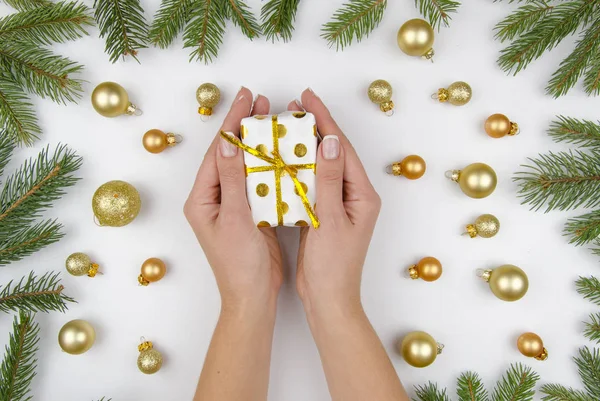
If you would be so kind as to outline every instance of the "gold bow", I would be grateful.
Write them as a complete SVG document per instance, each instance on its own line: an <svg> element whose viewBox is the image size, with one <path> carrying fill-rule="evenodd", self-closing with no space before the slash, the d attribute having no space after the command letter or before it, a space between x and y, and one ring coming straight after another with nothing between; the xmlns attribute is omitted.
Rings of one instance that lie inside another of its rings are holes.
<svg viewBox="0 0 600 401"><path fill-rule="evenodd" d="M277 115L272 115L273 146L272 157L265 154L243 143L235 135L229 135L223 131L219 132L222 138L246 152L270 164L270 166L246 167L246 173L274 171L275 175L276 191L276 201L278 220L278 225L283 225L283 218L284 210L281 191L281 177L286 171L293 181L298 195L301 199L304 207L309 217L314 228L317 229L320 225L319 219L316 215L300 182L297 177L298 170L305 169L314 169L316 164L312 163L308 164L295 164L289 165L284 162L279 152Z"/></svg>

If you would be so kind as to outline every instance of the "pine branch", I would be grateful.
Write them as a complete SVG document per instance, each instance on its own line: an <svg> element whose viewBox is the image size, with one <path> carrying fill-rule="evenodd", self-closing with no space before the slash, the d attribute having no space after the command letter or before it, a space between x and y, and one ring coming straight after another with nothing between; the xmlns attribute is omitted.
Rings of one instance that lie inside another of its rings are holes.
<svg viewBox="0 0 600 401"><path fill-rule="evenodd" d="M593 399L598 400L600 399L600 349L591 349L584 347L579 350L579 357L575 357L574 360L578 368L578 371L586 391Z"/></svg>
<svg viewBox="0 0 600 401"><path fill-rule="evenodd" d="M74 300L63 293L64 286L60 284L59 273L46 273L38 278L32 271L27 277L23 277L20 281L13 286L13 280L9 281L0 292L0 311L7 313L10 311L16 311L43 312L56 311L65 312L68 308L66 302L74 302Z"/></svg>
<svg viewBox="0 0 600 401"><path fill-rule="evenodd" d="M578 119L562 116L557 116L558 120L553 121L550 126L548 133L555 142L564 142L574 144L584 148L591 148L600 149L600 122L594 122L590 120Z"/></svg>
<svg viewBox="0 0 600 401"><path fill-rule="evenodd" d="M151 43L162 48L167 48L176 38L190 19L190 11L192 7L193 0L163 0L159 9L156 13L149 32L149 39Z"/></svg>
<svg viewBox="0 0 600 401"><path fill-rule="evenodd" d="M241 31L251 40L261 35L261 28L257 20L246 3L241 0L223 0L224 11L227 16L236 26L240 27Z"/></svg>
<svg viewBox="0 0 600 401"><path fill-rule="evenodd" d="M593 241L600 237L600 209L592 212L569 219L566 224L564 229L563 234L570 237L570 241L568 242L578 245L583 245Z"/></svg>
<svg viewBox="0 0 600 401"><path fill-rule="evenodd" d="M56 242L61 239L64 235L61 230L63 226L52 220L46 220L38 223L32 226L28 226L7 236L0 237L0 267L21 259L34 253L43 248Z"/></svg>
<svg viewBox="0 0 600 401"><path fill-rule="evenodd" d="M451 19L450 13L455 13L460 5L460 2L449 0L415 0L415 4L424 18L428 20L433 28L440 29L442 22L445 27L448 27Z"/></svg>
<svg viewBox="0 0 600 401"><path fill-rule="evenodd" d="M584 297L584 298L597 305L600 306L600 282L597 278L592 276L588 277L580 277L576 282L577 292Z"/></svg>
<svg viewBox="0 0 600 401"><path fill-rule="evenodd" d="M592 95L600 95L600 55L590 60L585 73L584 82L584 89L587 94ZM596 55L600 54L600 44L597 44L595 51Z"/></svg>
<svg viewBox="0 0 600 401"><path fill-rule="evenodd" d="M512 401L516 400L523 401L531 401L535 393L534 389L539 377L532 369L519 363L520 364L512 365L502 378L497 384L492 395L492 401Z"/></svg>
<svg viewBox="0 0 600 401"><path fill-rule="evenodd" d="M4 131L0 129L0 178L3 176L4 170L11 159L12 153L15 147L14 143Z"/></svg>
<svg viewBox="0 0 600 401"><path fill-rule="evenodd" d="M100 37L105 38L106 44L105 51L109 56L109 60L114 64L120 57L131 56L139 63L137 56L139 50L147 47L148 30L144 16L144 11L139 0L95 0L94 5L95 10L94 17L100 29Z"/></svg>
<svg viewBox="0 0 600 401"><path fill-rule="evenodd" d="M18 10L27 10L46 5L51 4L50 0L3 0L6 4Z"/></svg>
<svg viewBox="0 0 600 401"><path fill-rule="evenodd" d="M437 385L433 383L429 382L427 385L415 387L415 391L417 398L414 398L413 401L450 401L445 389L443 390L438 389Z"/></svg>
<svg viewBox="0 0 600 401"><path fill-rule="evenodd" d="M457 393L460 401L488 401L489 397L487 391L484 386L480 378L477 373L467 372L460 375L457 382Z"/></svg>
<svg viewBox="0 0 600 401"><path fill-rule="evenodd" d="M36 374L37 360L34 356L38 349L39 333L39 325L33 321L33 316L25 311L19 311L19 318L15 317L13 324L13 332L10 336L9 341L5 348L5 353L4 358L0 367L0 400L5 401L26 401L31 399L30 392L31 383Z"/></svg>
<svg viewBox="0 0 600 401"><path fill-rule="evenodd" d="M219 6L216 0L206 0L195 3L190 13L191 17L190 21L184 33L184 48L192 48L194 49L190 55L190 62L194 59L205 62L207 64L211 62L217 57L219 48L222 43L225 30L225 17L223 9Z"/></svg>
<svg viewBox="0 0 600 401"><path fill-rule="evenodd" d="M497 24L494 29L496 31L495 38L503 42L507 40L512 40L516 37L525 33L534 27L546 16L551 12L554 7L543 0L540 1L534 0L520 7Z"/></svg>
<svg viewBox="0 0 600 401"><path fill-rule="evenodd" d="M600 345L600 313L590 314L590 321L585 323L586 327L584 333L585 337L586 337L592 341L594 341Z"/></svg>
<svg viewBox="0 0 600 401"><path fill-rule="evenodd" d="M0 127L4 126L5 134L14 142L27 145L31 145L41 132L41 130L37 123L37 119L27 96L18 85L11 80L0 74Z"/></svg>
<svg viewBox="0 0 600 401"><path fill-rule="evenodd" d="M342 49L352 44L355 39L358 43L370 34L379 24L383 18L385 10L387 6L387 0L350 0L334 13L331 21L323 25L321 37L327 40L330 47L336 46L336 50Z"/></svg>
<svg viewBox="0 0 600 401"><path fill-rule="evenodd" d="M547 384L540 387L540 392L544 394L541 401L597 401L585 393L579 390L575 390L571 388L567 388L563 386L555 384Z"/></svg>
<svg viewBox="0 0 600 401"><path fill-rule="evenodd" d="M531 208L537 210L546 204L546 212L554 209L565 210L581 207L595 207L600 205L600 156L600 152L592 151L588 153L577 151L553 153L541 155L536 159L529 159L532 165L524 165L529 171L517 173L513 179L520 186L519 195L524 203L531 204Z"/></svg>
<svg viewBox="0 0 600 401"><path fill-rule="evenodd" d="M291 40L294 29L293 23L294 24L298 7L300 0L270 0L261 8L261 19L262 23L261 28L267 39L273 41L281 39L285 42L287 42Z"/></svg>

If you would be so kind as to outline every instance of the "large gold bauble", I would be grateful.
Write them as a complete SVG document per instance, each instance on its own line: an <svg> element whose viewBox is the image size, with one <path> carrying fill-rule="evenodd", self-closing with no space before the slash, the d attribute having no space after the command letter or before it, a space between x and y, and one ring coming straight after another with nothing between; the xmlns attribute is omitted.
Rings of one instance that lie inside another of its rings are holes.
<svg viewBox="0 0 600 401"><path fill-rule="evenodd" d="M98 272L98 265L92 262L88 255L84 253L78 252L70 255L66 260L65 265L68 272L73 275L76 276L88 275L90 277L94 277Z"/></svg>
<svg viewBox="0 0 600 401"><path fill-rule="evenodd" d="M548 357L548 352L543 343L542 339L536 334L531 332L527 332L518 337L517 344L518 350L525 356L533 358L540 360L546 360Z"/></svg>
<svg viewBox="0 0 600 401"><path fill-rule="evenodd" d="M162 131L157 129L153 129L148 131L144 134L142 142L145 149L149 152L155 154L160 153L168 147L175 146L177 143L176 136L171 133L165 133Z"/></svg>
<svg viewBox="0 0 600 401"><path fill-rule="evenodd" d="M500 223L498 219L494 216L490 214L482 214L475 220L474 224L470 224L466 226L467 233L469 234L471 238L475 238L478 235L483 238L490 238L496 235L499 231L500 227Z"/></svg>
<svg viewBox="0 0 600 401"><path fill-rule="evenodd" d="M417 155L409 155L400 162L393 163L393 164L386 167L386 172L393 175L398 176L403 176L411 180L419 179L425 174L426 170L426 163L423 158Z"/></svg>
<svg viewBox="0 0 600 401"><path fill-rule="evenodd" d="M377 79L371 83L368 89L368 96L370 100L374 103L379 105L381 111L387 114L392 114L394 104L392 100L392 96L393 92L392 87L387 81L381 79Z"/></svg>
<svg viewBox="0 0 600 401"><path fill-rule="evenodd" d="M422 368L431 365L435 360L438 354L441 353L441 346L436 342L432 336L425 332L421 331L416 331L410 333L405 336L400 345L400 351L405 361L413 367Z"/></svg>
<svg viewBox="0 0 600 401"><path fill-rule="evenodd" d="M152 282L156 282L163 278L166 272L166 265L161 259L157 258L148 258L142 265L141 269L141 273L138 278L139 283L145 286Z"/></svg>
<svg viewBox="0 0 600 401"><path fill-rule="evenodd" d="M162 365L163 359L161 353L154 349L152 342L146 341L138 346L140 353L137 360L137 364L138 368L142 373L149 374L153 374L159 371Z"/></svg>
<svg viewBox="0 0 600 401"><path fill-rule="evenodd" d="M432 58L434 54L432 47L434 42L434 30L428 22L422 19L412 19L405 22L400 28L397 35L397 42L400 49L409 56L421 56L428 59Z"/></svg>
<svg viewBox="0 0 600 401"><path fill-rule="evenodd" d="M416 279L420 278L425 281L429 282L436 281L442 274L442 267L441 262L437 259L433 257L425 257L419 261L416 265L411 266L409 269L409 273L412 279Z"/></svg>
<svg viewBox="0 0 600 401"><path fill-rule="evenodd" d="M432 96L436 96L440 102L448 102L453 105L457 106L461 106L467 104L471 100L472 94L472 90L469 84L462 81L458 81L453 83L447 88L440 88L437 94Z"/></svg>
<svg viewBox="0 0 600 401"><path fill-rule="evenodd" d="M198 112L203 116L208 116L212 115L212 109L219 103L220 99L220 91L217 86L211 83L202 83L198 88L196 92L196 96L197 100L200 105Z"/></svg>
<svg viewBox="0 0 600 401"><path fill-rule="evenodd" d="M495 172L489 165L482 163L473 163L460 170L451 171L449 177L454 181L458 183L462 191L469 197L478 199L487 197L495 190L497 183L497 177Z"/></svg>
<svg viewBox="0 0 600 401"><path fill-rule="evenodd" d="M529 285L528 278L525 272L517 266L508 264L499 267L493 270L489 273L489 284L490 288L496 297L504 301L511 302L519 300L527 293Z"/></svg>
<svg viewBox="0 0 600 401"><path fill-rule="evenodd" d="M78 320L73 320L65 324L61 329L58 336L59 344L62 350L70 354L76 355L84 353L90 349L93 345L96 337L95 331L91 324L84 320L76 319Z"/></svg>
<svg viewBox="0 0 600 401"><path fill-rule="evenodd" d="M94 109L103 116L108 117L116 117L125 114L131 115L136 113L136 107L130 103L128 95L125 89L120 85L114 82L104 82L100 84L93 90L91 98Z"/></svg>
<svg viewBox="0 0 600 401"><path fill-rule="evenodd" d="M99 225L103 226L120 227L128 224L135 219L139 212L141 207L141 200L138 191L130 184L123 181L116 180L110 181L100 186L93 195L92 204L93 211L98 221Z"/></svg>

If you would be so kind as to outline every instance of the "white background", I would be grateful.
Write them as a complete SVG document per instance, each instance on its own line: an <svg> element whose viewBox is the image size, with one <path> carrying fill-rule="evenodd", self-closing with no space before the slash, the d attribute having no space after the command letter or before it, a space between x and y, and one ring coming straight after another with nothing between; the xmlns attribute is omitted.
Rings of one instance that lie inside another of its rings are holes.
<svg viewBox="0 0 600 401"><path fill-rule="evenodd" d="M431 380L453 391L458 373L471 369L480 373L490 388L512 362L528 363L543 377L539 384L556 382L581 388L572 357L585 342L581 323L594 308L575 293L574 280L580 275L598 274L598 260L587 251L570 246L560 233L567 217L578 213L533 213L519 203L512 177L529 155L563 148L553 143L544 132L556 114L597 120L600 98L587 98L579 86L557 101L543 94L547 79L572 48L571 38L516 77L509 77L495 65L502 44L493 40L493 26L514 7L507 4L468 0L435 40L435 64L401 54L396 43L396 32L403 21L419 16L411 0L391 1L381 26L365 41L336 54L319 36L319 28L342 2L307 0L300 2L293 42L272 44L262 39L251 42L230 25L217 61L210 66L189 61L180 39L168 50L150 49L140 51L141 66L132 60L110 64L94 28L88 38L56 47L57 51L85 64L85 91L81 104L65 107L33 97L44 136L31 148L16 150L11 168L49 144L67 143L84 158L80 181L49 213L64 223L67 235L61 242L0 270L1 284L30 272L62 271L67 293L77 299L66 314L39 314L36 318L41 327L37 374L32 390L37 400L83 401L107 396L117 400L188 400L192 397L219 310L219 298L212 273L181 211L203 155L241 84L272 99L272 112L279 112L308 85L322 97L357 149L384 204L364 271L363 304L407 389ZM297 230L281 230L288 276L281 292L275 334L269 399L275 401L329 400L324 375L293 284ZM143 202L141 214L131 225L116 229L94 226L90 198L99 185L114 178L128 181L139 189ZM524 299L514 304L499 302L475 275L476 268L491 268L507 263L520 265L530 277L530 291ZM463 167L478 160L494 166L499 178L498 188L490 198L475 201L463 195L456 184L444 179L444 170ZM128 90L131 100L145 110L142 117L103 118L94 111L88 97L96 84L110 80L118 82ZM420 370L409 367L394 350L397 339L411 330L426 330L447 347L433 366ZM63 323L76 318L87 319L97 330L97 342L87 354L75 357L60 351L56 336ZM415 182L383 174L384 166L414 152L428 162L427 175ZM403 269L427 255L438 257L444 265L444 276L436 283L414 282L403 276ZM185 137L184 143L159 155L148 154L141 145L142 134L151 127L178 133ZM151 339L166 361L158 375L145 376L136 369L137 346L140 335ZM458 79L470 82L474 93L471 103L459 108L430 100L430 94ZM366 98L368 83L380 77L393 84L396 114L388 119ZM222 91L222 100L209 124L200 122L194 90L203 82L214 82ZM459 236L463 226L484 212L498 215L503 228L497 237L487 240ZM70 276L64 272L65 257L76 251L87 252L105 274L94 279ZM520 137L489 139L482 130L485 118L500 111L521 125ZM545 363L527 359L516 350L516 338L524 331L534 331L543 338L551 356ZM163 280L146 288L136 285L141 263L153 255L166 261L169 271ZM6 343L13 317L0 315L0 343ZM148 18L160 5L156 0L142 0ZM260 1L250 2L259 13Z"/></svg>

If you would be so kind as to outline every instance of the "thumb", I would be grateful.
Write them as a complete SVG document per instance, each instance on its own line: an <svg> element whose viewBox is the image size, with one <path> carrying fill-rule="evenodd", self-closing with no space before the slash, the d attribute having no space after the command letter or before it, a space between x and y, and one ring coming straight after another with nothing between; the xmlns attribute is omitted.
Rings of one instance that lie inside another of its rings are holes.
<svg viewBox="0 0 600 401"><path fill-rule="evenodd" d="M344 152L337 135L326 135L321 143L319 147L317 158L317 172L316 176L317 196L317 206L323 217L328 218L338 218L345 215L343 203L343 186L344 164Z"/></svg>
<svg viewBox="0 0 600 401"><path fill-rule="evenodd" d="M219 144L217 152L217 168L219 176L221 191L221 212L232 213L239 216L239 213L249 210L246 193L245 170L242 151L238 147L222 138L218 138ZM234 134L230 132L226 132L227 135L233 136Z"/></svg>

